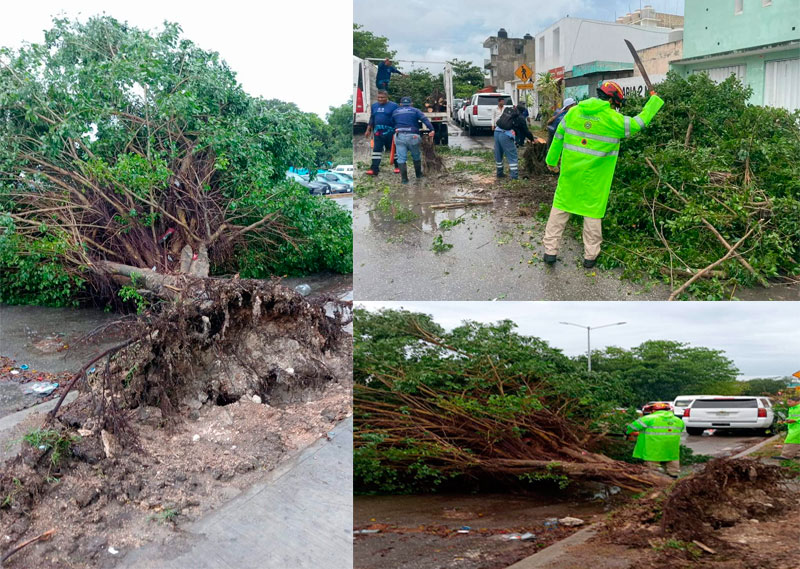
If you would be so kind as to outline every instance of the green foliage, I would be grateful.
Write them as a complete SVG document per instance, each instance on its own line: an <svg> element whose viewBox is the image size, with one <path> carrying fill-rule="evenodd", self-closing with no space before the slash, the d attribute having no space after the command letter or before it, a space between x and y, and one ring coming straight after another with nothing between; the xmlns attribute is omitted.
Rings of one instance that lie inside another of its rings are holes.
<svg viewBox="0 0 800 569"><path fill-rule="evenodd" d="M554 76L548 72L539 72L535 84L538 91L541 103L540 107L543 125L553 115L560 102L561 94L559 85Z"/></svg>
<svg viewBox="0 0 800 569"><path fill-rule="evenodd" d="M645 342L630 350L613 347L592 354L592 369L618 376L628 387L628 396L621 401L625 404L638 406L653 400L672 400L680 394L704 394L737 395L741 387L737 379L738 371L733 362L720 351L702 347L693 347L681 342L656 340ZM585 362L585 356L579 359Z"/></svg>
<svg viewBox="0 0 800 569"><path fill-rule="evenodd" d="M384 215L390 216L396 221L400 223L407 223L413 221L418 217L409 206L404 206L390 197L391 191L390 187L386 186L383 190L382 196L378 202L377 207Z"/></svg>
<svg viewBox="0 0 800 569"><path fill-rule="evenodd" d="M741 382L740 395L774 395L786 389L790 383L789 378L757 378Z"/></svg>
<svg viewBox="0 0 800 569"><path fill-rule="evenodd" d="M440 75L435 75L425 68L420 68L404 72L404 76L399 76L393 75L389 88L389 92L392 98L398 100L402 97L406 96L411 97L413 106L421 108L427 98L434 92L443 90L443 81Z"/></svg>
<svg viewBox="0 0 800 569"><path fill-rule="evenodd" d="M484 81L485 77L481 68L468 61L455 59L448 62L451 64L453 72L453 89L455 98L468 98L484 86Z"/></svg>
<svg viewBox="0 0 800 569"><path fill-rule="evenodd" d="M388 43L388 38L381 36L377 36L370 32L364 29L362 25L353 23L353 55L361 59L372 58L386 58L393 59L397 51L389 50Z"/></svg>
<svg viewBox="0 0 800 569"><path fill-rule="evenodd" d="M464 217L459 217L454 220L450 220L446 219L439 222L439 227L440 231L447 231L458 225L464 223Z"/></svg>
<svg viewBox="0 0 800 569"><path fill-rule="evenodd" d="M724 276L699 280L688 289L689 296L699 299L722 299L734 283L747 286L769 279L800 274L800 133L800 113L746 104L751 88L742 86L733 76L716 86L704 73L684 79L673 72L656 88L665 105L641 134L623 143L604 225L608 254L600 258L606 268L623 263L628 275L648 275L665 280L670 268L700 270L721 258L727 251L700 219L705 218L732 245L752 227L759 227L739 249L755 270L755 276L733 258L716 267ZM644 106L642 97L630 96L621 111L632 117ZM649 157L660 172L662 183L644 162ZM666 249L657 230L670 245ZM675 277L676 287L686 277ZM675 188L680 197L666 186L667 182ZM686 145L690 123L693 127Z"/></svg>
<svg viewBox="0 0 800 569"><path fill-rule="evenodd" d="M155 521L159 523L165 524L170 523L175 523L177 518L181 514L176 508L168 507L155 514L150 517L150 520Z"/></svg>
<svg viewBox="0 0 800 569"><path fill-rule="evenodd" d="M453 248L453 244L448 243L444 242L442 234L437 234L432 243L431 250L437 253L442 253L447 251Z"/></svg>
<svg viewBox="0 0 800 569"><path fill-rule="evenodd" d="M133 274L131 277L131 283L120 288L117 294L124 302L131 302L135 305L137 314L141 314L150 306L150 302L137 290L137 275Z"/></svg>
<svg viewBox="0 0 800 569"><path fill-rule="evenodd" d="M571 481L567 476L559 472L558 463L552 463L548 465L546 470L542 472L532 472L523 474L519 476L520 479L528 482L537 483L544 481L554 482L561 490L566 489L569 485Z"/></svg>
<svg viewBox="0 0 800 569"><path fill-rule="evenodd" d="M693 450L687 446L681 445L679 458L681 465L700 464L707 462L713 458L713 457L709 455L695 454Z"/></svg>

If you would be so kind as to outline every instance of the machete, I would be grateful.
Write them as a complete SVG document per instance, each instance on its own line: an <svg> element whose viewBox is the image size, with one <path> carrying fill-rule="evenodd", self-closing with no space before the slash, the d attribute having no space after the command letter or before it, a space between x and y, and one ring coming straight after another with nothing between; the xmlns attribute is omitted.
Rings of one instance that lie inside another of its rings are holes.
<svg viewBox="0 0 800 569"><path fill-rule="evenodd" d="M654 94L654 89L652 84L645 70L644 66L635 49L631 42L627 40L624 40L631 53L635 63L639 70L650 94Z"/></svg>

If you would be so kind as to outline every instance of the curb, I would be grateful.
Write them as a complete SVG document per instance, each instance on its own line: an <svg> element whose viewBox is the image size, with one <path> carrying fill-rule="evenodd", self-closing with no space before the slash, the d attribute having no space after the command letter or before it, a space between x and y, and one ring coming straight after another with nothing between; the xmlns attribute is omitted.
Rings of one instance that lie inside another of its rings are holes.
<svg viewBox="0 0 800 569"><path fill-rule="evenodd" d="M44 413L49 411L57 404L58 397L46 402L37 404L22 410L0 418L0 431L11 429L18 424L29 415L33 413L40 412ZM67 394L64 403L69 403L77 397L78 393L74 391Z"/></svg>
<svg viewBox="0 0 800 569"><path fill-rule="evenodd" d="M585 543L597 533L598 524L595 523L573 534L568 537L549 546L542 550L507 567L506 569L546 569L552 566L552 563L568 553L567 550L571 547Z"/></svg>
<svg viewBox="0 0 800 569"><path fill-rule="evenodd" d="M745 457L760 449L774 441L779 439L782 437L782 433L779 433L741 452L729 458L737 459Z"/></svg>

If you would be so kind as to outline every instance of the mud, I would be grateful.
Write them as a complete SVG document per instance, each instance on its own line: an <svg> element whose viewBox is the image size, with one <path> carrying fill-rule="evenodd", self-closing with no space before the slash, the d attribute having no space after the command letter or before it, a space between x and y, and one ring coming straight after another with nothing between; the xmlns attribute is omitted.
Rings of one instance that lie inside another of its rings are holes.
<svg viewBox="0 0 800 569"><path fill-rule="evenodd" d="M587 270L582 268L583 247L572 235L577 229L567 229L557 265L552 268L544 265L541 241L545 224L537 215L543 204L550 204L556 180L547 175L530 180L496 182L485 150L482 156L447 155L445 159L448 173L415 181L412 172L410 184L403 186L391 171L384 168L378 178L365 177L367 142L356 138L356 196L354 208L354 263L357 268L354 285L361 300L664 300L670 292L660 283L637 283L621 279L621 271ZM431 207L465 197L492 198L493 204L446 210ZM436 252L433 244L441 238L447 250ZM448 229L444 221L457 224Z"/></svg>
<svg viewBox="0 0 800 569"><path fill-rule="evenodd" d="M380 529L380 533L356 535L354 547L354 568L359 569L376 569L386 567L409 569L420 567L435 569L455 567L470 569L502 569L571 534L579 528L544 528L545 519L555 517L576 516L588 522L603 513L604 505L598 502L589 503L549 496L499 495L358 496L354 500L354 527ZM503 534L533 532L537 537L529 541L509 541L502 538ZM464 526L470 527L469 534L457 533Z"/></svg>

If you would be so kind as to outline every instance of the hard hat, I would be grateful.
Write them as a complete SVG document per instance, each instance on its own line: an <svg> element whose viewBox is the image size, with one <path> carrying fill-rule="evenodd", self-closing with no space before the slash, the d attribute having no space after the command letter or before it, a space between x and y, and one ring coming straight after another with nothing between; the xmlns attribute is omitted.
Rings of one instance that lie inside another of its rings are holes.
<svg viewBox="0 0 800 569"><path fill-rule="evenodd" d="M666 410L670 410L672 409L672 405L666 402L655 402L649 406L653 412L658 411Z"/></svg>
<svg viewBox="0 0 800 569"><path fill-rule="evenodd" d="M599 94L603 94L612 100L618 105L622 104L624 100L624 93L619 84L613 81L604 81L597 90Z"/></svg>

